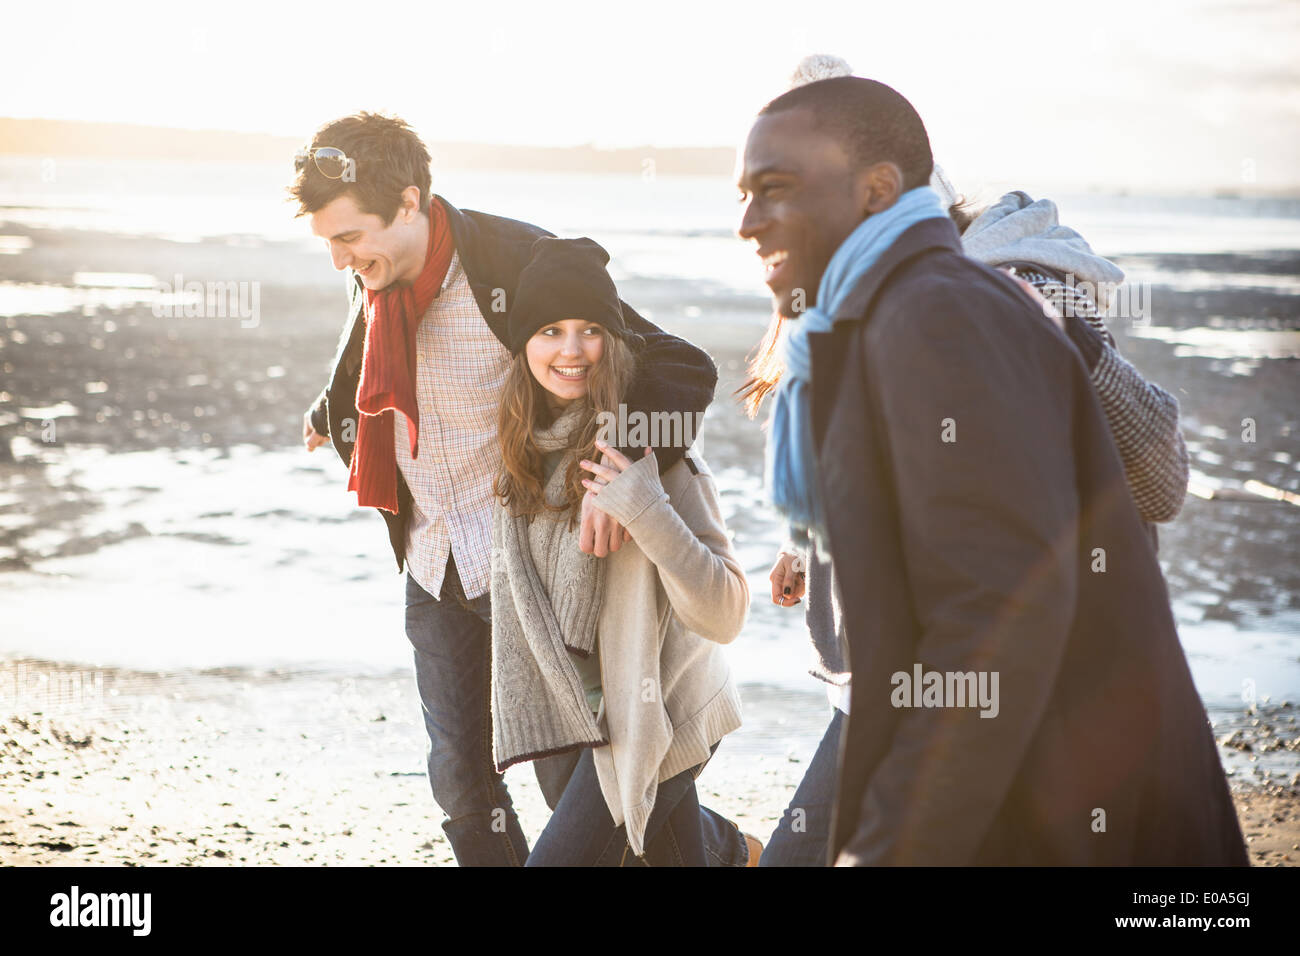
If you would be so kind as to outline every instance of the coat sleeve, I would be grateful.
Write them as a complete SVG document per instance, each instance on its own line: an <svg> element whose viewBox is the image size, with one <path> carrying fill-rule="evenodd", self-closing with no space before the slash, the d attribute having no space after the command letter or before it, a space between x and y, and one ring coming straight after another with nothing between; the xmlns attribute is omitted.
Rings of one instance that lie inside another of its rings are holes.
<svg viewBox="0 0 1300 956"><path fill-rule="evenodd" d="M1031 273L1026 278L1065 316L1068 336L1082 354L1124 466L1126 479L1140 516L1147 522L1168 522L1177 516L1184 502L1189 478L1189 460L1179 422L1180 408L1175 397L1146 378L1122 356L1090 297L1045 275Z"/></svg>
<svg viewBox="0 0 1300 956"><path fill-rule="evenodd" d="M342 356L349 338L349 333L359 305L358 298L361 293L354 280L353 273L349 269L348 276L349 308L348 317L346 321L330 367L331 371L336 367ZM330 437L327 403L327 397L330 384L328 380L316 399L308 409L308 413L313 429L322 437Z"/></svg>
<svg viewBox="0 0 1300 956"><path fill-rule="evenodd" d="M717 643L730 643L742 631L751 602L746 577L730 541L722 515L716 484L705 468L688 478L676 500L670 503L651 457L639 460L599 491L592 503L622 524L646 557L655 565L671 606L688 630Z"/></svg>
<svg viewBox="0 0 1300 956"><path fill-rule="evenodd" d="M1122 460L1128 485L1140 515L1147 522L1168 522L1176 517L1184 503L1189 477L1189 459L1179 422L1180 408L1175 396L1148 380L1112 346L1106 346L1089 323L1077 317L1067 320L1069 332L1091 369L1091 378Z"/></svg>
<svg viewBox="0 0 1300 956"><path fill-rule="evenodd" d="M713 400L717 379L717 367L707 353L684 339L662 330L641 316L624 301L622 305L625 324L642 338L643 343L637 352L637 371L626 397L627 410L647 415L654 412L679 413L683 416L701 416ZM681 460L688 444L683 442L656 446L655 450L661 474ZM683 419L682 435L698 433L699 418L691 418L689 432ZM634 460L641 456L641 448L623 449Z"/></svg>
<svg viewBox="0 0 1300 956"><path fill-rule="evenodd" d="M320 435L324 437L330 437L327 412L326 397L328 389L328 385L321 392L311 407L308 412L313 429Z"/></svg>
<svg viewBox="0 0 1300 956"><path fill-rule="evenodd" d="M894 733L864 792L855 830L836 860L841 865L970 863L1003 803L1052 695L1074 613L1078 507L1070 423L1084 368L1057 328L1043 320L1010 282L963 283L939 278L890 312L884 303L855 343L872 408L864 411L883 449L897 504L902 559L919 634L913 661L925 672L984 674L992 706L916 706L910 688L894 673L890 703L899 711ZM835 567L841 589L867 586L868 567ZM865 435L829 432L821 456L833 455L835 442L859 442ZM863 486L856 493L881 494L883 489Z"/></svg>

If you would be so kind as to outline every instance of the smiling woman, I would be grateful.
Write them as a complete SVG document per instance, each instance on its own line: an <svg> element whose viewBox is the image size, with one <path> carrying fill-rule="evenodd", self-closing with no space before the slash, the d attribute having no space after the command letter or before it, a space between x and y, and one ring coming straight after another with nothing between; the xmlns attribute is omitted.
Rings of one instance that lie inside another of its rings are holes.
<svg viewBox="0 0 1300 956"><path fill-rule="evenodd" d="M552 411L557 413L568 404L585 396L592 369L599 363L604 351L603 329L599 324L580 319L563 319L541 329L529 339L525 351L528 365L534 379L545 386L547 402Z"/></svg>
<svg viewBox="0 0 1300 956"><path fill-rule="evenodd" d="M591 239L566 240L543 238L536 242L530 264L522 272L509 320L508 337L515 356L506 378L498 421L503 466L496 483L496 495L517 514L535 515L547 510L575 512L585 493L582 472L575 459L566 479L562 503L546 503L539 465L542 456L532 435L535 429L548 426L574 402L583 405L581 420L573 435L579 458L595 458L600 416L616 411L633 373L633 358L626 342L619 299L603 268L609 255ZM596 269L605 279L598 284L587 277Z"/></svg>
<svg viewBox="0 0 1300 956"><path fill-rule="evenodd" d="M554 813L524 865L707 865L704 830L722 819L698 805L694 781L720 740L740 724L739 699L718 644L733 641L744 622L749 602L744 573L731 548L711 476L696 450L661 473L650 447L634 461L595 436L623 399L634 367L620 300L605 268L609 255L591 239L536 241L508 319L512 362L500 415L502 466L492 524L492 724L494 765L498 773L521 761L557 761L567 769ZM579 549L578 509L596 509L622 524L632 541L604 558ZM734 843L739 836L733 824L721 821ZM673 674L672 686L660 686L660 674Z"/></svg>

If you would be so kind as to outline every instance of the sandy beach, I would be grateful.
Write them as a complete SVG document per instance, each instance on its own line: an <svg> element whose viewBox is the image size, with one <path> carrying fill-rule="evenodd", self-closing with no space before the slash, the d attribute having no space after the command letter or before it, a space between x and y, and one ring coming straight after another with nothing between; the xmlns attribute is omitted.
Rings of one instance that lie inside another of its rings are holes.
<svg viewBox="0 0 1300 956"><path fill-rule="evenodd" d="M0 865L455 865L424 772L424 734L412 679L406 674L360 679L318 675L191 674L186 676L73 669L43 661L12 662L0 670L0 687L45 688L44 711L0 717ZM699 779L700 800L766 840L793 790L829 715L811 699L751 687L747 696L756 717L727 739ZM507 780L526 835L534 840L550 814L528 764L508 770Z"/></svg>
<svg viewBox="0 0 1300 956"><path fill-rule="evenodd" d="M0 673L0 686L45 690L44 711L0 718L0 864L58 866L331 865L455 865L423 772L423 735L413 683L406 674L357 680L323 675L192 674L187 676L73 669L48 662L10 662ZM698 781L702 801L766 841L818 741L826 715L813 700L750 686L745 703L756 718L727 739ZM1290 866L1300 863L1300 785L1233 781L1234 798L1254 866ZM509 770L506 778L529 841L539 834L549 814L528 764ZM1300 749L1300 732L1293 723L1271 735L1293 750Z"/></svg>

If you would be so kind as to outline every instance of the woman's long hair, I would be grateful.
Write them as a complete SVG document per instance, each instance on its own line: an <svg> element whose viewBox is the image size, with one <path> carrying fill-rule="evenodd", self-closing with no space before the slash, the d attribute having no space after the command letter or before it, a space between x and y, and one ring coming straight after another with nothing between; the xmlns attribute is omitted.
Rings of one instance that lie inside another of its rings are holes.
<svg viewBox="0 0 1300 956"><path fill-rule="evenodd" d="M775 310L765 334L751 354L747 368L748 378L734 393L741 402L749 419L756 418L764 398L777 386L785 369L777 346L786 319ZM982 210L976 210L974 201L963 196L948 209L948 214L961 234L965 231Z"/></svg>
<svg viewBox="0 0 1300 956"><path fill-rule="evenodd" d="M784 365L778 352L778 342L785 320L778 311L774 310L766 332L749 358L747 369L749 377L735 392L749 418L753 420L757 416L763 400L777 386L784 371Z"/></svg>
<svg viewBox="0 0 1300 956"><path fill-rule="evenodd" d="M587 395L580 400L585 407L571 445L577 452L567 469L564 500L556 505L546 503L544 492L544 453L537 446L533 435L534 429L547 426L555 418L547 402L545 388L533 377L525 352L521 351L513 360L506 377L498 419L498 437L503 465L494 482L493 493L513 515L535 516L544 512L570 512L570 527L576 522L585 489L580 481L591 476L577 464L582 459L598 461L595 439L601 436L601 413L619 415L620 405L635 372L636 360L628 346L620 336L605 331L602 358L591 368Z"/></svg>

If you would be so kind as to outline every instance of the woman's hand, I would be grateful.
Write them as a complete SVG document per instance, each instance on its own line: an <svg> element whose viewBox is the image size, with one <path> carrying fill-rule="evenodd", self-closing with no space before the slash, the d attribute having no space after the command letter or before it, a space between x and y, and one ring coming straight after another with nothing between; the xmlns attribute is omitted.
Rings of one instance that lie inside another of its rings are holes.
<svg viewBox="0 0 1300 956"><path fill-rule="evenodd" d="M623 543L631 540L630 533L614 519L601 510L592 506L595 495L590 490L584 495L581 506L581 521L579 541L580 551L600 557L604 557L619 550Z"/></svg>
<svg viewBox="0 0 1300 956"><path fill-rule="evenodd" d="M579 461L580 467L592 473L594 477L590 479L583 479L582 483L592 495L597 495L602 487L608 484L633 464L628 458L598 438L595 443L597 448L603 453L606 463L599 464L586 460ZM652 455L652 448L646 446L645 457Z"/></svg>
<svg viewBox="0 0 1300 956"><path fill-rule="evenodd" d="M1013 278L1034 304L1060 329L1064 332L1064 319L1054 305L1041 294L1037 288L1016 273L1015 267L999 267Z"/></svg>
<svg viewBox="0 0 1300 956"><path fill-rule="evenodd" d="M785 552L780 552L769 576L772 587L772 602L780 606L789 607L799 602L805 591L805 576L802 566L802 561L795 555Z"/></svg>
<svg viewBox="0 0 1300 956"><path fill-rule="evenodd" d="M591 502L601 489L630 466L631 460L597 438L596 445L604 455L605 463L599 464L586 460L580 461L580 466L594 475L594 479L583 479L581 484L588 489L583 503L584 545L586 541L585 529L589 514L610 523L611 529L609 543L602 550L600 535L596 536L595 547L589 552L586 546L580 547L584 552L596 554L601 557L618 550L622 543L632 540L630 532L598 509L589 508ZM652 448L646 447L646 456L652 454Z"/></svg>

